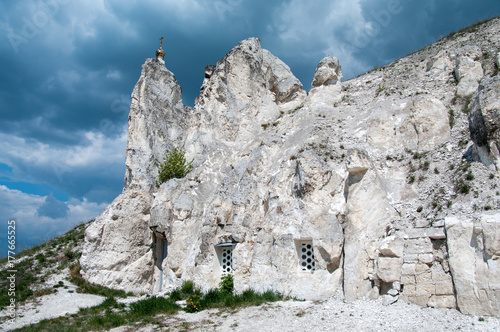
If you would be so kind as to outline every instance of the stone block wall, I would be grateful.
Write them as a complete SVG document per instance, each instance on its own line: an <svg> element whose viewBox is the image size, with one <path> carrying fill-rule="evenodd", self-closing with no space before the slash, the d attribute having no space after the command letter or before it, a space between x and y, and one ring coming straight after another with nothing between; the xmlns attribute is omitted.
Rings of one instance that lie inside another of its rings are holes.
<svg viewBox="0 0 500 332"><path fill-rule="evenodd" d="M450 272L447 257L447 252L443 227L436 228L430 227L431 228L415 229L409 232L411 236L405 239L405 249L402 269L401 270L401 292L399 296L401 300L416 304L423 306L442 308L456 308L456 300L453 282Z"/></svg>

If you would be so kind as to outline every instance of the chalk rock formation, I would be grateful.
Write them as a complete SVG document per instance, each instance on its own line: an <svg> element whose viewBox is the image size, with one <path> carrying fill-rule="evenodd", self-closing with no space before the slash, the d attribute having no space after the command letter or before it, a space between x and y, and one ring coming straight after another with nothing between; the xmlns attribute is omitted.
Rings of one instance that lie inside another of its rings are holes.
<svg viewBox="0 0 500 332"><path fill-rule="evenodd" d="M114 200L98 218L86 229L85 238L85 247L80 262L83 274L89 281L101 284L109 287L129 289L149 289L152 281L151 273L153 266L150 250L151 236L148 226L149 216L152 200L152 195L141 191L131 190L126 190Z"/></svg>
<svg viewBox="0 0 500 332"><path fill-rule="evenodd" d="M465 219L460 219L453 216L447 217L445 221L450 259L450 268L452 272L456 289L458 306L463 313L477 315L498 315L500 308L500 267L499 263L500 255L500 214L483 213L477 220Z"/></svg>
<svg viewBox="0 0 500 332"><path fill-rule="evenodd" d="M441 50L438 54L432 57L427 63L427 71L431 71L434 75L438 75L442 73L447 74L453 70L454 68L449 52L446 50Z"/></svg>
<svg viewBox="0 0 500 332"><path fill-rule="evenodd" d="M153 261L151 257L151 232L148 226L153 195L156 184L158 166L163 160L165 152L173 148L173 142L182 141L185 137L183 133L187 125L191 109L181 104L181 89L173 74L163 65L155 59L148 59L143 66L141 76L134 89L130 109L126 158L126 169L124 191L95 221L86 231L86 245L81 261L82 270L87 279L110 287L119 287L127 289L149 290L152 279Z"/></svg>
<svg viewBox="0 0 500 332"><path fill-rule="evenodd" d="M341 67L338 58L331 56L327 56L321 60L316 69L313 79L312 83L312 87L317 87L323 85L333 85L338 84L343 76L341 71Z"/></svg>
<svg viewBox="0 0 500 332"><path fill-rule="evenodd" d="M316 109L324 107L328 109L329 105L339 103L342 97L342 92L341 78L343 77L340 64L338 59L332 56L327 56L321 60L317 67L314 75L308 100L308 107Z"/></svg>
<svg viewBox="0 0 500 332"><path fill-rule="evenodd" d="M496 76L491 78L485 79L481 84L477 92L470 103L469 126L471 137L475 144L475 150L479 160L486 165L498 169L500 166L500 77Z"/></svg>
<svg viewBox="0 0 500 332"><path fill-rule="evenodd" d="M484 74L481 62L477 61L482 57L482 51L476 46L467 46L469 47L464 47L458 50L457 55L455 71L455 75L458 82L457 95L461 97L469 97L473 95L477 88L480 80L482 79Z"/></svg>
<svg viewBox="0 0 500 332"><path fill-rule="evenodd" d="M450 137L450 130L448 112L446 108L441 101L431 96L425 95L420 95L408 100L402 100L399 106L392 106L394 112L387 112L388 107L383 103L375 106L370 117L368 130L366 136L369 143L375 147L383 149L387 149L395 147L421 151L429 151L444 143Z"/></svg>
<svg viewBox="0 0 500 332"><path fill-rule="evenodd" d="M135 189L152 192L156 185L157 173L157 167L163 160L166 151L173 149L175 142L182 142L185 138L184 132L191 118L190 114L192 110L182 104L181 88L171 72L154 59L148 59L143 66L141 75L133 91L129 117L126 163L125 188Z"/></svg>
<svg viewBox="0 0 500 332"><path fill-rule="evenodd" d="M132 96L124 191L88 229L81 259L82 273L89 281L127 290L155 293L169 291L189 279L204 290L218 286L221 276L230 272L234 276L236 293L251 288L261 291L271 289L302 298L321 299L342 291L347 300L382 297L385 305L401 300L433 307L457 308L472 314L499 315L498 270L498 188L500 176L482 163L493 165L497 157L498 77L493 77L496 57L485 57L500 50L500 20L492 20L476 32L463 32L387 66L343 83L339 60L328 56L319 63L308 95L287 65L263 48L256 37L242 41L214 66L205 67L205 77L193 109L182 105L180 88L173 74L155 59L147 59ZM170 180L156 187L157 167L172 148L182 148L195 167L185 178ZM468 117L465 111L471 90L473 95ZM469 132L475 144L469 144Z"/></svg>

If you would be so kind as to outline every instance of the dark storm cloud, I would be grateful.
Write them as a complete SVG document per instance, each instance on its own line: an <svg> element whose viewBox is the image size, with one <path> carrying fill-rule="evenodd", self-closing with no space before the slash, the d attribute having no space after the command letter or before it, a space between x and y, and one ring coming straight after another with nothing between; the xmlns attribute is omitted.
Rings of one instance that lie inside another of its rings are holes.
<svg viewBox="0 0 500 332"><path fill-rule="evenodd" d="M385 2L362 0L363 17L367 24L352 41L346 39L342 41L352 47L353 54L359 61L367 65L383 65L420 49L451 33L482 20L491 18L500 15L500 2L492 0L470 1L456 1L452 0L432 1L392 0Z"/></svg>

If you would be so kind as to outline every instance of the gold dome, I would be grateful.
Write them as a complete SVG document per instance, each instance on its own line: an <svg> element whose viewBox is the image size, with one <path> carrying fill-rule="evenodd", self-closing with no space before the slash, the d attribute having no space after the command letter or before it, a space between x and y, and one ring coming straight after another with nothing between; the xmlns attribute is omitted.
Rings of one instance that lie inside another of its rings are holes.
<svg viewBox="0 0 500 332"><path fill-rule="evenodd" d="M164 50L160 47L157 51L156 49L156 55L157 59L159 57L161 57L163 60L165 56L165 54Z"/></svg>
<svg viewBox="0 0 500 332"><path fill-rule="evenodd" d="M165 38L161 37L160 40L160 47L157 51L156 49L156 58L161 57L161 59L164 59L165 53L163 49L162 48L163 39Z"/></svg>

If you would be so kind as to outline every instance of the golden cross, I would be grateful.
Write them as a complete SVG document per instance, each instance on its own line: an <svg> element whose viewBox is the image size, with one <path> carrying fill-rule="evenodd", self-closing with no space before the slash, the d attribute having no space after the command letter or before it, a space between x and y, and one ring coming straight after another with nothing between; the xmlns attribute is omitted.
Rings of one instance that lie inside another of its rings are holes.
<svg viewBox="0 0 500 332"><path fill-rule="evenodd" d="M160 40L160 49L162 46L162 44L164 37L161 37Z"/></svg>

